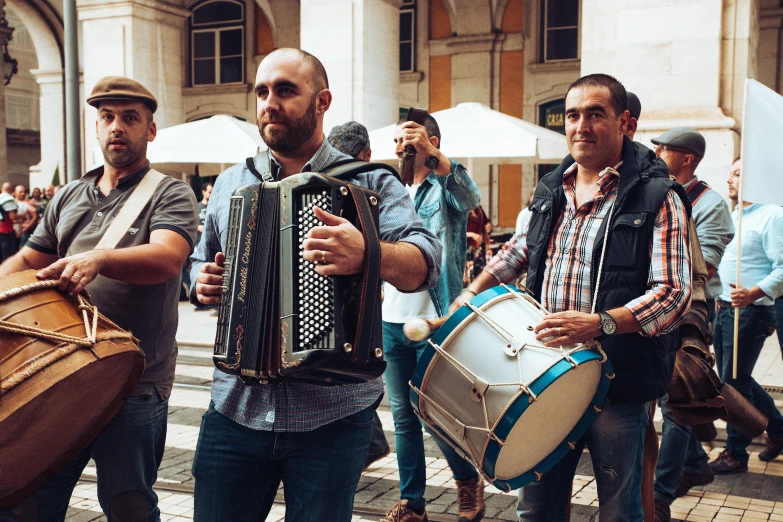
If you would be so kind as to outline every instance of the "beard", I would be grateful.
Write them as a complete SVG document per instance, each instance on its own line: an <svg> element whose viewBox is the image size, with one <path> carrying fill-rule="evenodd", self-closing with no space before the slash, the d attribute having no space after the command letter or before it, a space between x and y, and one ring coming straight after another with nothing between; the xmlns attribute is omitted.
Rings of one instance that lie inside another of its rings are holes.
<svg viewBox="0 0 783 522"><path fill-rule="evenodd" d="M305 113L300 119L292 120L287 116L281 114L275 115L274 122L283 124L285 128L269 129L269 113L265 113L258 121L258 127L262 138L266 145L273 151L284 153L291 153L295 151L312 138L317 126L315 95Z"/></svg>
<svg viewBox="0 0 783 522"><path fill-rule="evenodd" d="M124 137L113 136L109 135L105 141L101 142L101 147L105 161L114 168L123 168L134 163L146 153L146 138L142 141L134 142ZM110 144L113 140L122 140L125 145L125 149L113 150L109 148Z"/></svg>

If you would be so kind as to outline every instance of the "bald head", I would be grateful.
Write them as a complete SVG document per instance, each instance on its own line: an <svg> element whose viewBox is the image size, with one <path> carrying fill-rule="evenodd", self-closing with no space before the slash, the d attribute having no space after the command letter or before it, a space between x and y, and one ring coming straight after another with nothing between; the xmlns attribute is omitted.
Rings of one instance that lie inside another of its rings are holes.
<svg viewBox="0 0 783 522"><path fill-rule="evenodd" d="M320 60L313 55L300 49L294 48L281 48L267 55L262 62L269 60L276 61L285 60L283 61L296 60L308 67L308 75L315 92L329 88L328 76L324 67Z"/></svg>
<svg viewBox="0 0 783 522"><path fill-rule="evenodd" d="M13 190L12 184L9 182L4 182L2 185L2 192L10 194L12 194Z"/></svg>

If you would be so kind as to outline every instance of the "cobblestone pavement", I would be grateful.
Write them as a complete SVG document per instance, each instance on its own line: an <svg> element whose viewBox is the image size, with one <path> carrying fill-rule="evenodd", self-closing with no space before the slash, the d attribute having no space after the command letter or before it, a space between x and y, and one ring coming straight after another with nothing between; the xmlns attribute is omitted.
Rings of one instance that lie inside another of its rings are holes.
<svg viewBox="0 0 783 522"><path fill-rule="evenodd" d="M191 464L196 445L201 415L209 403L209 386L212 377L211 354L208 347L214 335L214 319L206 312L194 313L183 304L181 312L180 337L181 346L176 375L176 385L170 401L166 450L157 483L162 519L176 521L192 520L193 510ZM709 486L693 489L689 495L675 501L671 508L674 519L700 522L783 521L783 458L766 464L756 457L762 449L761 440L757 440L752 447L748 473L719 477ZM379 414L393 453L376 463L362 475L355 499L356 513L354 521L378 520L384 511L398 499L398 476L391 414L387 404L381 404ZM427 508L431 521L456 520L456 486L433 441L425 433L425 450L427 465ZM571 521L576 522L597 520L597 495L589 454L585 451L573 485ZM105 520L98 505L94 480L95 470L90 463L74 493L66 521L73 522ZM756 377L765 385L779 387L783 384L783 363L777 341L774 335L766 345L757 366ZM492 522L515 520L516 494L500 492L488 485L485 492L487 508L485 521ZM285 509L282 502L275 506L267 521L284 520ZM776 405L783 409L783 395L775 392ZM719 429L719 438L725 437L725 424L716 423ZM709 449L712 458L720 452L720 447ZM660 433L660 411L655 422Z"/></svg>

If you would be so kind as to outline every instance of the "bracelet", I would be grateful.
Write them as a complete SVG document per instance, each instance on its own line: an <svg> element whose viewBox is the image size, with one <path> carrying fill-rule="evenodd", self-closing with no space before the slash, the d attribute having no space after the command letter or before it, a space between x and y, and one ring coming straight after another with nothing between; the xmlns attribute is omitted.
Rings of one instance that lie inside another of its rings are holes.
<svg viewBox="0 0 783 522"><path fill-rule="evenodd" d="M464 288L462 292L469 292L473 294L475 296L477 296L477 292L474 291L468 288Z"/></svg>

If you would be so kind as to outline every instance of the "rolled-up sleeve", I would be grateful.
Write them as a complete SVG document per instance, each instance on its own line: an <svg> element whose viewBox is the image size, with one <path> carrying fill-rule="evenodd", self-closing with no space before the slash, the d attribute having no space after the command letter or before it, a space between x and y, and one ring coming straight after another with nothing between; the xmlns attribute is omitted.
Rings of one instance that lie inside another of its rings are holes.
<svg viewBox="0 0 783 522"><path fill-rule="evenodd" d="M775 215L768 222L761 235L763 250L765 252L770 263L771 269L770 273L760 281L757 285L764 293L774 299L783 295L783 212L778 208Z"/></svg>
<svg viewBox="0 0 783 522"><path fill-rule="evenodd" d="M641 327L643 336L653 336L674 331L684 319L688 312L691 296L691 267L689 250L687 216L684 205L678 196L670 189L655 220L650 250L649 290L641 296L625 305L632 313Z"/></svg>
<svg viewBox="0 0 783 522"><path fill-rule="evenodd" d="M445 176L438 176L437 179L445 191L446 199L449 205L458 210L467 212L474 209L480 205L480 190L473 179L469 175L466 169L461 163L451 160L451 172Z"/></svg>
<svg viewBox="0 0 783 522"><path fill-rule="evenodd" d="M366 186L380 195L381 203L379 215L380 233L381 240L387 242L406 242L417 246L422 253L427 264L428 273L423 285L407 293L417 292L429 289L435 285L440 275L441 267L442 245L434 234L425 228L408 193L399 180L388 172L383 170L378 170L357 176L357 180L362 186Z"/></svg>
<svg viewBox="0 0 783 522"><path fill-rule="evenodd" d="M498 252L487 264L484 270L495 277L499 283L507 283L512 282L524 271L528 268L528 263L526 238L526 234L515 234L511 239L504 244Z"/></svg>

